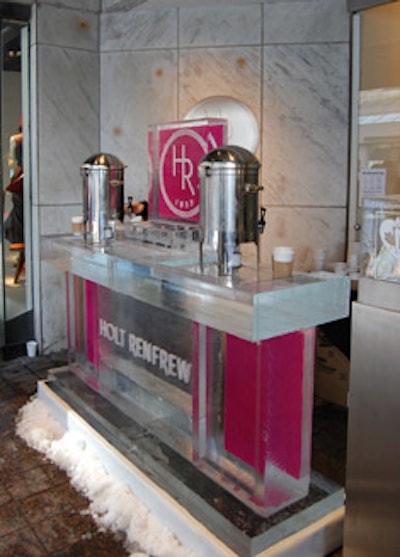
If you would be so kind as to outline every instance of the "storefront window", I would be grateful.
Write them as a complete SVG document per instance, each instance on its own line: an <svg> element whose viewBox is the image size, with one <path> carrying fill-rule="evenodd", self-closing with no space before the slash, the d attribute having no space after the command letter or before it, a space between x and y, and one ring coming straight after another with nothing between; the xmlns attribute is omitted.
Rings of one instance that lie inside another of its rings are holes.
<svg viewBox="0 0 400 557"><path fill-rule="evenodd" d="M30 128L29 105L29 7L0 2L0 23L1 39L0 48L2 63L0 94L0 121L1 137L0 146L1 160L0 171L2 188L0 222L2 232L0 246L0 348L6 358L6 348L24 344L31 337L33 324L32 299L32 269L30 263L31 244L30 221L31 208L30 195L29 132Z"/></svg>
<svg viewBox="0 0 400 557"><path fill-rule="evenodd" d="M353 97L353 129L351 190L350 201L350 241L359 240L359 233L361 226L361 208L363 198L367 197L396 194L400 194L400 15L400 2L392 2L363 10L354 16Z"/></svg>

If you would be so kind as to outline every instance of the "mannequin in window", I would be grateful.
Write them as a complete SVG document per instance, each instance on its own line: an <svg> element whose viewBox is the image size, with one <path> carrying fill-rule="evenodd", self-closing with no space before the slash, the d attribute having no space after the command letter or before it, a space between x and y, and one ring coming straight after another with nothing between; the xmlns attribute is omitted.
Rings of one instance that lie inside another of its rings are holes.
<svg viewBox="0 0 400 557"><path fill-rule="evenodd" d="M24 243L23 216L23 183L22 154L22 131L10 137L10 149L9 164L11 172L11 179L9 183L6 187L6 192L10 193L12 197L12 207L8 216L4 224L5 236L9 242L13 244L18 243Z"/></svg>

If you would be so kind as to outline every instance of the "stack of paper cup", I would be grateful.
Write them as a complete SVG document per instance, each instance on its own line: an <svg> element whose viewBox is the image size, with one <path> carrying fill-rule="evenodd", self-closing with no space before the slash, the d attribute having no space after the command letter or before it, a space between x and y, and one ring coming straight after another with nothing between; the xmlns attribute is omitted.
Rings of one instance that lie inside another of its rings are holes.
<svg viewBox="0 0 400 557"><path fill-rule="evenodd" d="M26 345L27 353L28 357L35 357L37 353L37 349L38 345L37 341L33 340L31 340L26 343Z"/></svg>
<svg viewBox="0 0 400 557"><path fill-rule="evenodd" d="M292 247L282 246L274 247L272 253L273 273L273 279L286 278L291 277L293 272L294 250Z"/></svg>
<svg viewBox="0 0 400 557"><path fill-rule="evenodd" d="M315 271L321 271L324 269L326 254L326 250L323 248L316 248L314 251L314 263Z"/></svg>

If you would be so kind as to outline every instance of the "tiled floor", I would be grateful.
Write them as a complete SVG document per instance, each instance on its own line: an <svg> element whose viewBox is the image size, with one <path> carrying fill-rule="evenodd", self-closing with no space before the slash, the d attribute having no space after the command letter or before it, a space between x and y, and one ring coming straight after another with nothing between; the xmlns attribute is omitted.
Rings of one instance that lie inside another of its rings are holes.
<svg viewBox="0 0 400 557"><path fill-rule="evenodd" d="M29 448L15 433L15 418L18 411L36 391L37 381L47 377L47 369L66 364L66 353L59 353L44 357L29 358L23 357L7 362L0 362L0 557L87 557L120 557L129 556L123 545L123 540L107 532L98 531L95 522L87 511L90 502L72 488L66 475L55 466L44 459L42 455ZM322 438L325 446L313 456L313 467L343 485L344 477L346 417L343 410L320 402L315 408L317 426L314 441L316 448ZM343 553L339 550L330 557L340 557Z"/></svg>
<svg viewBox="0 0 400 557"><path fill-rule="evenodd" d="M0 362L0 557L40 557L44 556L61 557L99 557L103 556L122 557L128 555L123 546L123 540L117 539L109 533L98 531L95 522L87 511L89 502L70 486L67 476L55 466L43 459L42 455L31 449L15 434L15 418L18 411L35 391L37 381L46 377L48 368L67 363L65 353L43 358L19 358L10 362Z"/></svg>

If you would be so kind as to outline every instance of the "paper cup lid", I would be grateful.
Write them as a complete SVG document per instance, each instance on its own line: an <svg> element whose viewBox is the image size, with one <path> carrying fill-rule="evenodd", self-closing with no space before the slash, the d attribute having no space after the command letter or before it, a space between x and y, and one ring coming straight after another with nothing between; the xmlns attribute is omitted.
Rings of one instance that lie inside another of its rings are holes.
<svg viewBox="0 0 400 557"><path fill-rule="evenodd" d="M294 255L294 250L292 247L284 246L280 246L273 248L273 252L272 250L274 260L281 262L289 262L293 261Z"/></svg>

